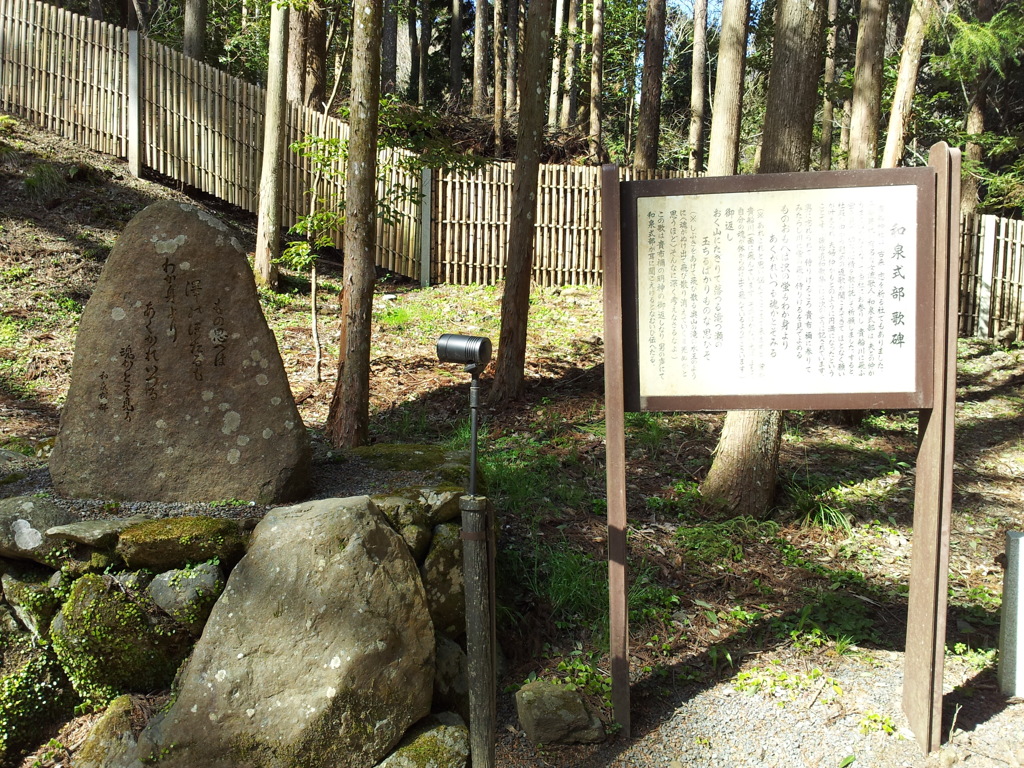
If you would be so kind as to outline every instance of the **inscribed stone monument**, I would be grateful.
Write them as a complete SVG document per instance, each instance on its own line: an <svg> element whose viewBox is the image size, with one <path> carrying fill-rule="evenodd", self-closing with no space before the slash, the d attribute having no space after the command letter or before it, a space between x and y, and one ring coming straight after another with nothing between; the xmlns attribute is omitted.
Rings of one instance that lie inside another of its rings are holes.
<svg viewBox="0 0 1024 768"><path fill-rule="evenodd" d="M192 206L165 200L148 207L131 221L111 252L99 282L83 314L76 343L70 388L49 464L56 491L66 496L153 501L209 501L235 498L269 503L299 498L308 481L310 451L308 437L293 400L276 342L260 310L254 279L236 234L219 220Z"/></svg>

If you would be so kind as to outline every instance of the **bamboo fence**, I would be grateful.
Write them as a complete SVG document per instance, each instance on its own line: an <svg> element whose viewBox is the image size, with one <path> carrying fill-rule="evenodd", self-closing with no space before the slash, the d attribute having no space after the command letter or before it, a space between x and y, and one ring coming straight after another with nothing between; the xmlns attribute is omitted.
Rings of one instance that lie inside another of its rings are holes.
<svg viewBox="0 0 1024 768"><path fill-rule="evenodd" d="M126 30L32 0L0 0L0 106L35 124L94 150L124 157L127 151L127 114L128 38Z"/></svg>
<svg viewBox="0 0 1024 768"><path fill-rule="evenodd" d="M961 336L976 336L984 338L993 338L1012 332L1013 338L1021 340L1024 327L1024 222L988 215L967 216L962 223L961 236L959 332Z"/></svg>
<svg viewBox="0 0 1024 768"><path fill-rule="evenodd" d="M141 163L159 174L255 213L258 206L266 91L148 39L141 38L137 72L131 71L131 32L33 0L0 0L0 108L95 150L124 158L131 156L131 121L138 120ZM397 150L380 153L379 197L397 202L386 207L389 215L378 220L378 267L419 278L419 208L414 199L400 191L419 188L419 174L404 169L405 155ZM283 175L283 223L289 227L309 211L310 192L316 179L319 196L335 205L343 199L343 167L337 162L330 173L315 178L310 159L288 152ZM286 117L286 140L289 145L310 135L346 140L349 132L346 123L292 103ZM131 108L131 83L138 83L139 115L133 116ZM333 232L336 245L341 246L341 231Z"/></svg>
<svg viewBox="0 0 1024 768"><path fill-rule="evenodd" d="M141 163L159 174L248 210L256 211L261 173L265 91L132 32L33 0L0 0L0 109L95 150ZM384 150L379 154L378 195L382 202L378 222L377 266L425 282L493 284L504 280L513 168L510 163L492 163L470 174L410 169L410 155L399 150ZM541 165L534 240L534 279L539 285L600 284L602 274L599 169L592 167ZM1012 328L1019 339L1024 333L1024 223L990 216L972 216L964 220L961 233L959 333L992 338ZM283 220L288 226L310 211L310 199L342 209L344 168L339 161L317 175L310 158L288 151L284 169ZM343 141L349 136L347 124L293 103L285 116L288 145L311 136ZM621 169L622 180L679 177L679 172ZM340 247L341 232L334 232L335 243Z"/></svg>

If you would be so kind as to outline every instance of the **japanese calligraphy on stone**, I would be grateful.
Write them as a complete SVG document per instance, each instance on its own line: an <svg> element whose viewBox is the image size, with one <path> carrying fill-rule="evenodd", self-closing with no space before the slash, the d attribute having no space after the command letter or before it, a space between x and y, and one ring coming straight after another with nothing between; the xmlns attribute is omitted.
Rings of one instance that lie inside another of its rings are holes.
<svg viewBox="0 0 1024 768"><path fill-rule="evenodd" d="M638 343L641 397L832 393L890 393L915 391L917 273L916 186L890 186L708 194L697 196L641 197L637 203L638 255Z"/></svg>

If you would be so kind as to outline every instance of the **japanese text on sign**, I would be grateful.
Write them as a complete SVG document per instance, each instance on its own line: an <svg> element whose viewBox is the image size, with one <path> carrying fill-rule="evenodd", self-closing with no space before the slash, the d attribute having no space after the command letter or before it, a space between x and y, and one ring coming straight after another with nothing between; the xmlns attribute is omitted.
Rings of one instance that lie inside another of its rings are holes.
<svg viewBox="0 0 1024 768"><path fill-rule="evenodd" d="M749 192L639 198L637 202L640 396L696 396L862 392L870 394L915 391L917 274L916 186L896 186Z"/></svg>

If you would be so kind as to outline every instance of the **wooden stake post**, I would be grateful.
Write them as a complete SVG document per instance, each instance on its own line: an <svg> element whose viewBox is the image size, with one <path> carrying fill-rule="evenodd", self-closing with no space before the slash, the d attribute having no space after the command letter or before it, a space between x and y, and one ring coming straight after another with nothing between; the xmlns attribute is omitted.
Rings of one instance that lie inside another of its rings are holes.
<svg viewBox="0 0 1024 768"><path fill-rule="evenodd" d="M611 670L614 717L628 736L630 730L624 412L747 409L921 409L922 440L918 462L904 704L911 726L926 752L939 745L946 577L952 487L953 403L955 398L956 280L951 277L957 246L959 152L939 143L927 168L785 174L621 183L614 165L602 171Z"/></svg>

